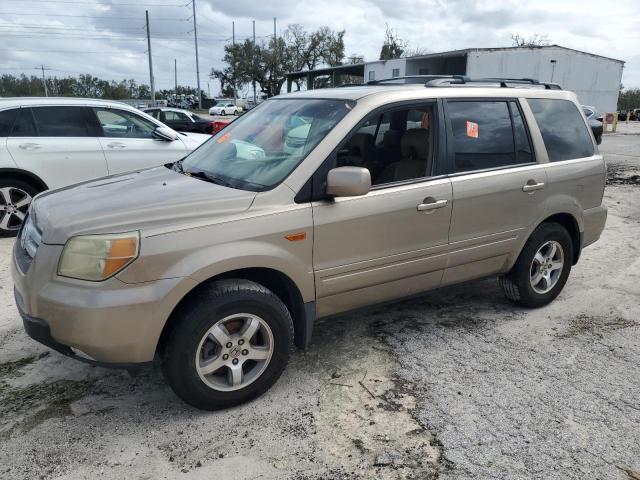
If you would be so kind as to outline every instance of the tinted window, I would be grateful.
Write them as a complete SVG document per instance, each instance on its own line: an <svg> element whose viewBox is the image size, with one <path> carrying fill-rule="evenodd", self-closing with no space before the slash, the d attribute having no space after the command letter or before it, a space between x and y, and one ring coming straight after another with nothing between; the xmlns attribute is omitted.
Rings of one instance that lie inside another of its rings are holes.
<svg viewBox="0 0 640 480"><path fill-rule="evenodd" d="M515 165L532 161L531 153L523 123L515 104L513 104L514 115L517 111L519 115L513 119L516 127L516 135L514 132L508 102L500 101L457 101L447 103L448 113L453 133L453 141L455 172L462 172ZM520 155L516 155L516 142L519 150L523 150Z"/></svg>
<svg viewBox="0 0 640 480"><path fill-rule="evenodd" d="M189 120L187 116L184 114L180 112L168 111L164 112L165 116L165 120L172 121L182 121Z"/></svg>
<svg viewBox="0 0 640 480"><path fill-rule="evenodd" d="M516 102L511 102L509 103L513 121L514 135L515 137L516 163L520 164L533 162L534 158L532 153L532 149L524 122Z"/></svg>
<svg viewBox="0 0 640 480"><path fill-rule="evenodd" d="M388 111L371 116L365 120L357 131L348 138L337 154L336 166L357 166L367 168L371 175L372 185L378 185L421 178L430 176L432 167L434 130L431 122L434 112L433 104L422 107Z"/></svg>
<svg viewBox="0 0 640 480"><path fill-rule="evenodd" d="M89 136L89 127L86 120L86 112L84 107L51 106L53 107L36 107L32 109L38 133L42 137L84 137Z"/></svg>
<svg viewBox="0 0 640 480"><path fill-rule="evenodd" d="M588 157L594 154L592 138L579 111L572 101L558 99L527 99L533 112L544 141L550 161L557 161Z"/></svg>
<svg viewBox="0 0 640 480"><path fill-rule="evenodd" d="M0 111L0 137L6 137L10 134L18 109L11 109L7 110Z"/></svg>
<svg viewBox="0 0 640 480"><path fill-rule="evenodd" d="M160 119L160 115L161 111L159 110L145 110L145 114L146 113L157 119Z"/></svg>
<svg viewBox="0 0 640 480"><path fill-rule="evenodd" d="M105 137L132 138L152 138L152 134L157 126L152 122L140 116L128 111L116 109L96 108L95 111L102 128Z"/></svg>
<svg viewBox="0 0 640 480"><path fill-rule="evenodd" d="M11 134L12 137L34 137L38 136L37 133L30 108L21 108L14 122Z"/></svg>

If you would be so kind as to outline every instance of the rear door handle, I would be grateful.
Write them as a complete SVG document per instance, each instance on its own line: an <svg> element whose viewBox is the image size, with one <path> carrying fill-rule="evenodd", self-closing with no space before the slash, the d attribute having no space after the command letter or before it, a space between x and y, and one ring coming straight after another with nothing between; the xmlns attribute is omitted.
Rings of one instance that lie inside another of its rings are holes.
<svg viewBox="0 0 640 480"><path fill-rule="evenodd" d="M112 142L107 144L107 147L113 149L119 149L126 148L126 145L122 144L124 143L116 142Z"/></svg>
<svg viewBox="0 0 640 480"><path fill-rule="evenodd" d="M441 200L435 201L434 199L434 201L427 203L422 203L417 206L417 210L420 211L429 211L445 207L448 203L448 200Z"/></svg>
<svg viewBox="0 0 640 480"><path fill-rule="evenodd" d="M25 143L19 145L19 148L23 150L36 150L41 148L39 144L35 143Z"/></svg>
<svg viewBox="0 0 640 480"><path fill-rule="evenodd" d="M545 185L544 183L533 183L533 181L530 181L521 188L525 192L530 192L543 189Z"/></svg>

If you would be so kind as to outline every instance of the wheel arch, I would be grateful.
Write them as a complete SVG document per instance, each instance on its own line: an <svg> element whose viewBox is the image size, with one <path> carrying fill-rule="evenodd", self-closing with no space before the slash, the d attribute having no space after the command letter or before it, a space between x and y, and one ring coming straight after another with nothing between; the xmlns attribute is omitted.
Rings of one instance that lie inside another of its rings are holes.
<svg viewBox="0 0 640 480"><path fill-rule="evenodd" d="M581 253L582 235L578 221L573 214L566 212L560 212L548 216L536 225L532 232L541 225L545 223L557 223L564 227L568 232L572 240L573 254L572 264L574 265L578 262Z"/></svg>
<svg viewBox="0 0 640 480"><path fill-rule="evenodd" d="M286 274L273 268L263 267L251 267L231 270L217 274L197 284L182 297L172 310L162 329L156 348L156 352L162 351L168 339L168 334L178 320L175 313L202 290L205 286L213 282L224 279L233 279L253 281L272 291L285 305L291 314L294 325L294 344L301 349L305 350L310 340L315 316L315 302L304 302L301 292L293 280Z"/></svg>
<svg viewBox="0 0 640 480"><path fill-rule="evenodd" d="M16 168L0 168L0 178L13 178L22 180L30 183L40 189L40 191L48 190L48 186L46 184L40 177L30 172Z"/></svg>

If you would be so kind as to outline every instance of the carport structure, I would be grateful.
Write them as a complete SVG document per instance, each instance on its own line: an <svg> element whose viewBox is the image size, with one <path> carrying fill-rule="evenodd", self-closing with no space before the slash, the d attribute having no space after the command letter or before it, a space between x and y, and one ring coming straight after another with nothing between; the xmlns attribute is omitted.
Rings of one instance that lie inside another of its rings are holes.
<svg viewBox="0 0 640 480"><path fill-rule="evenodd" d="M291 92L294 81L305 80L307 90L314 89L316 79L320 77L328 77L327 86L335 87L343 84L345 77L359 77L357 83L363 83L365 68L365 63L351 64L322 68L310 71L291 72L286 75L287 83L287 92Z"/></svg>

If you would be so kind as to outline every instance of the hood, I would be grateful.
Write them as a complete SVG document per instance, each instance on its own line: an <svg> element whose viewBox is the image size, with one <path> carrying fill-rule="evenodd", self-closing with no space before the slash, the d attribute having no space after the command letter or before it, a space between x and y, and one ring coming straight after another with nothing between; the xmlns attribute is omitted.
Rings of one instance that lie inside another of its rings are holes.
<svg viewBox="0 0 640 480"><path fill-rule="evenodd" d="M31 206L36 225L41 230L43 242L49 244L63 244L73 235L96 233L114 233L138 230L143 231L155 228L170 230L186 227L205 221L211 221L249 209L257 193L229 188L184 175L164 167L157 168L108 177L57 190L45 192L37 196Z"/></svg>
<svg viewBox="0 0 640 480"><path fill-rule="evenodd" d="M178 136L183 142L187 147L190 150L194 149L212 137L210 134L195 133L189 132L179 132Z"/></svg>

